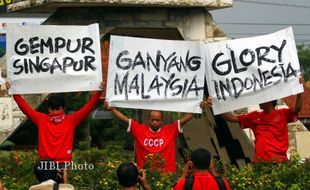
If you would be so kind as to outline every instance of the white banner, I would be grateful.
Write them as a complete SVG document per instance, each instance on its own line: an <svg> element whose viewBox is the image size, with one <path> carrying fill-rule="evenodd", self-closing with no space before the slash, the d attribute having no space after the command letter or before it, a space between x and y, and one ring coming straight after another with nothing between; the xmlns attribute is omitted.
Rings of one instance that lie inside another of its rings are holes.
<svg viewBox="0 0 310 190"><path fill-rule="evenodd" d="M212 43L206 45L206 58L207 62L206 71L206 76L209 94L213 99L213 108L214 114L217 114L277 99L303 92L303 86L299 84L300 67L292 29L291 27L272 34L248 38Z"/></svg>
<svg viewBox="0 0 310 190"><path fill-rule="evenodd" d="M98 90L102 80L101 57L99 33L99 29L98 24L94 24L87 26L62 26L42 25L22 26L15 24L8 24L7 29L7 58L8 78L11 84L11 94L22 94L43 93L62 92L85 91L91 91Z"/></svg>
<svg viewBox="0 0 310 190"><path fill-rule="evenodd" d="M187 112L202 113L199 104L202 100L203 96L205 64L204 48L204 44L200 42L177 41L169 40L158 40L152 39L112 36L110 44L109 67L107 87L107 100L111 106L119 107L183 112Z"/></svg>

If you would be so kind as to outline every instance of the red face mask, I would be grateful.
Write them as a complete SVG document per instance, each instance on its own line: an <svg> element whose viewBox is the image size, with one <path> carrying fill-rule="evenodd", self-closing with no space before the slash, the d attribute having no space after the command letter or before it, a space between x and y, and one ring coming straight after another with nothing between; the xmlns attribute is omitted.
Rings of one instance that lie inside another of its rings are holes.
<svg viewBox="0 0 310 190"><path fill-rule="evenodd" d="M58 123L62 122L65 116L65 113L62 111L58 112L50 113L48 115L50 121L54 123Z"/></svg>

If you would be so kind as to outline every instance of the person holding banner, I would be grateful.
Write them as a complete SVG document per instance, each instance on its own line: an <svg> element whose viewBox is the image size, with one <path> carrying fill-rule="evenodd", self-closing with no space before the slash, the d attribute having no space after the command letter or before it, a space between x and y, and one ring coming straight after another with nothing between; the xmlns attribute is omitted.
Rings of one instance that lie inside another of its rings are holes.
<svg viewBox="0 0 310 190"><path fill-rule="evenodd" d="M182 126L186 123L193 117L193 113L187 113L180 119L171 124L168 124L162 127L162 112L158 111L150 111L148 121L149 126L145 125L147 124L139 123L132 119L130 119L114 107L109 107L107 102L104 100L104 107L109 110L119 119L123 121L128 124L127 130L131 135L135 142L135 148L136 160L138 168L143 168L144 163L148 155L158 153L164 159L165 163L164 169L162 168L164 172L176 172L176 159L175 144L179 133L182 133Z"/></svg>
<svg viewBox="0 0 310 190"><path fill-rule="evenodd" d="M40 160L51 160L56 162L59 167L63 168L68 167L72 159L72 152L74 136L74 132L77 126L86 119L89 114L97 103L101 95L101 91L97 91L83 107L77 111L71 114L67 115L64 113L65 107L65 101L63 97L59 95L55 94L48 97L47 103L48 107L48 112L47 114L39 112L30 107L21 95L13 95L14 99L21 110L38 128L38 152ZM10 83L6 82L6 86L8 90L10 87ZM100 87L102 90L103 84L102 82Z"/></svg>
<svg viewBox="0 0 310 190"><path fill-rule="evenodd" d="M238 123L242 129L249 128L254 132L255 140L255 152L253 162L282 162L287 160L287 156L286 153L288 149L288 130L287 125L288 123L297 121L297 114L301 111L302 105L302 98L301 93L297 95L295 104L295 108L274 109L277 103L277 100L266 102L259 105L262 112L255 111L247 114L235 115L228 113L224 113L220 115L229 122ZM301 74L299 81L302 85L305 82L303 76Z"/></svg>

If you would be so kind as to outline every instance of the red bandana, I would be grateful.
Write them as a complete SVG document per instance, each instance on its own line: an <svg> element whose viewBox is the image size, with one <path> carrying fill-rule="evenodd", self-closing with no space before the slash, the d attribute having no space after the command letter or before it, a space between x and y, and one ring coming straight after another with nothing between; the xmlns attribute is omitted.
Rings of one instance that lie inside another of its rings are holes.
<svg viewBox="0 0 310 190"><path fill-rule="evenodd" d="M65 114L62 110L61 112L53 113L48 114L49 120L52 122L57 124L58 123L62 122L65 116Z"/></svg>

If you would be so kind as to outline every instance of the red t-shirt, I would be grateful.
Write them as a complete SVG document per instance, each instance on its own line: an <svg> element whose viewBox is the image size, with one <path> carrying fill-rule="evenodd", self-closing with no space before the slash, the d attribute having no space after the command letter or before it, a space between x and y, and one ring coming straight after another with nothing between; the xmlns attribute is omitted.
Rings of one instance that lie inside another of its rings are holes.
<svg viewBox="0 0 310 190"><path fill-rule="evenodd" d="M23 113L37 126L38 130L38 149L39 156L41 160L53 160L59 162L70 162L72 158L72 150L74 135L74 131L76 126L84 120L85 120L92 109L99 99L102 93L98 93L94 94L88 103L84 105L81 109L69 115L66 115L62 121L58 123L51 122L47 114L46 114L33 110L20 95L15 95L13 96L16 102Z"/></svg>
<svg viewBox="0 0 310 190"><path fill-rule="evenodd" d="M239 120L240 127L243 129L246 128L250 128L254 132L255 138L255 153L254 157L253 162L262 161L268 161L266 162L275 161L279 161L279 162L287 160L287 156L286 154L288 147L288 131L287 124L297 120L296 116L291 109L281 109L277 110L273 110L271 113L267 114L263 112L254 112L237 116Z"/></svg>
<svg viewBox="0 0 310 190"><path fill-rule="evenodd" d="M212 175L208 172L197 172L193 174L194 178L194 182L192 188L192 190L219 190L219 187L216 181ZM174 190L183 190L184 185L186 180L185 178L181 178L176 184L173 189ZM223 178L223 181L225 185L227 190L231 190L231 189L226 179Z"/></svg>
<svg viewBox="0 0 310 190"><path fill-rule="evenodd" d="M165 126L160 129L156 132L152 131L149 127L144 124L141 124L134 120L129 120L128 132L133 136L134 140L136 159L137 165L139 168L143 168L145 159L147 155L152 154L159 153L161 157L165 160L165 165L164 172L176 172L176 140L179 132L182 132L179 123L179 121Z"/></svg>

